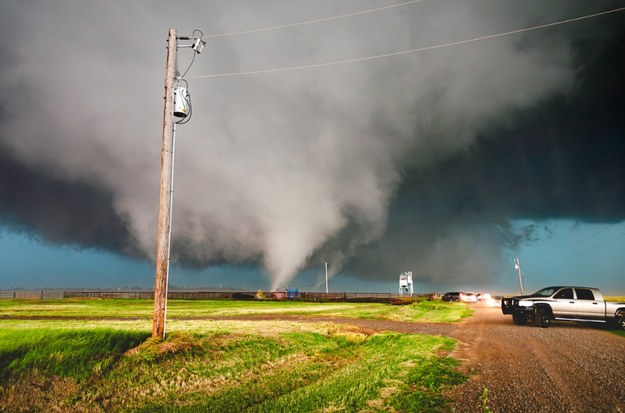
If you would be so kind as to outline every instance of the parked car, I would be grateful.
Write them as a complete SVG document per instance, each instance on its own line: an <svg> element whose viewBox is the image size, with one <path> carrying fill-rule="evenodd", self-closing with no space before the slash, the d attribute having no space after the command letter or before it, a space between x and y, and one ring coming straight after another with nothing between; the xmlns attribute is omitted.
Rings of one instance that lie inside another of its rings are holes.
<svg viewBox="0 0 625 413"><path fill-rule="evenodd" d="M477 296L475 292L461 292L460 295L460 300L464 302L475 303L477 302Z"/></svg>
<svg viewBox="0 0 625 413"><path fill-rule="evenodd" d="M447 302L460 301L460 296L461 292L448 292L444 294L442 300Z"/></svg>

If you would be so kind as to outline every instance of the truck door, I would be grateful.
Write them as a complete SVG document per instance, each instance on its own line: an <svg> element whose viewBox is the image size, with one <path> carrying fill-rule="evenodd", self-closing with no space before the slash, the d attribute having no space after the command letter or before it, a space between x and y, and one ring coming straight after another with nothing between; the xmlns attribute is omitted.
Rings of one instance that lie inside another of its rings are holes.
<svg viewBox="0 0 625 413"><path fill-rule="evenodd" d="M577 315L586 318L605 318L605 306L603 300L596 300L591 289L575 288L576 298L577 296L576 307Z"/></svg>
<svg viewBox="0 0 625 413"><path fill-rule="evenodd" d="M574 298L573 288L566 288L561 290L553 296L554 301L551 304L554 316L557 317L576 317L576 302Z"/></svg>

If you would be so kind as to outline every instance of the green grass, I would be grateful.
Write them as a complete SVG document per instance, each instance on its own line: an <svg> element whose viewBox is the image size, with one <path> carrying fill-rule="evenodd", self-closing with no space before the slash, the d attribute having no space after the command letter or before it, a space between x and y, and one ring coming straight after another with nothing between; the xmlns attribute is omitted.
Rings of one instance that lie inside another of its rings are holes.
<svg viewBox="0 0 625 413"><path fill-rule="evenodd" d="M460 303L450 303L439 301L422 301L411 305L399 306L391 313L386 316L390 319L400 321L427 322L433 322L442 323L455 322L468 317L473 314L473 310L469 308L466 304Z"/></svg>
<svg viewBox="0 0 625 413"><path fill-rule="evenodd" d="M188 347L180 354L170 353L156 366L144 359L140 353L130 358L116 371L121 377L138 368L141 373L124 383L125 394L145 394L141 403L135 403L136 398L121 398L110 386L102 398L119 402L127 411L148 412L193 412L200 411L223 412L241 411L260 412L357 411L364 409L383 410L397 407L402 411L425 411L444 407L447 402L441 392L447 386L462 382L465 378L455 371L456 360L436 355L440 351L453 349L453 341L445 338L414 335L383 334L355 340L350 336L322 336L315 333L292 333L274 339L247 337L236 338L216 337L209 339L198 337L193 341L197 346L192 349Z"/></svg>
<svg viewBox="0 0 625 413"><path fill-rule="evenodd" d="M317 318L306 323L289 320L217 320L207 318L227 314L284 314L342 316L437 322L448 319L457 321L468 314L467 306L430 302L401 306L368 304L277 302L170 301L167 340L150 339L151 318L151 302L143 300L61 300L53 302L17 301L0 302L0 407L0 411L168 412L210 411L215 412L247 411L251 412L366 411L445 411L447 404L443 391L466 379L456 371L459 362L446 356L455 346L455 341L445 337L377 333ZM45 319L28 319L43 314L61 318ZM101 319L112 313L116 319ZM14 318L2 319L2 314L9 314Z"/></svg>
<svg viewBox="0 0 625 413"><path fill-rule="evenodd" d="M149 300L127 299L110 300L84 299L63 299L59 300L0 300L0 316L25 317L105 317L109 318L118 317L128 318L147 317L151 317L153 310L153 301Z"/></svg>
<svg viewBox="0 0 625 413"><path fill-rule="evenodd" d="M217 317L268 315L285 315L385 319L401 321L444 322L457 321L472 314L472 310L463 304L434 301L423 301L409 305L392 305L376 303L321 303L294 301L242 301L220 300L168 300L167 316L169 320ZM73 318L80 317L94 319L150 319L153 313L153 300L130 299L106 300L67 299L46 301L32 300L0 300L0 319L4 317L48 317Z"/></svg>
<svg viewBox="0 0 625 413"><path fill-rule="evenodd" d="M82 329L70 330L43 329L28 329L16 331L9 329L0 330L0 379L4 379L13 374L35 370L54 375L83 379L94 372L105 370L125 351L136 346L149 336L146 332L138 332L103 329L86 330Z"/></svg>

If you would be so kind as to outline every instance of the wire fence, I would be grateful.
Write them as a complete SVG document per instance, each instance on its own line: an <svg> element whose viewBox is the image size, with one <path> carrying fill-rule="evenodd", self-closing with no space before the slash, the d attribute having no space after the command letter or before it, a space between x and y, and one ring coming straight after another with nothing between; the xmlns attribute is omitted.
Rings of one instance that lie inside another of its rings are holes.
<svg viewBox="0 0 625 413"><path fill-rule="evenodd" d="M264 293L251 291L226 291L204 290L174 290L168 292L168 299L175 300L213 300L217 299L232 300L290 300L320 302L375 302L396 304L409 303L424 300L431 300L440 298L437 293L396 294L386 293L333 292L329 293L319 292L301 292L297 290L283 290ZM35 300L70 299L74 298L87 299L154 299L154 292L150 290L0 290L0 299L10 300L14 299L21 300L29 299Z"/></svg>
<svg viewBox="0 0 625 413"><path fill-rule="evenodd" d="M49 299L64 299L64 291L56 290L0 290L0 299L38 299L42 300Z"/></svg>

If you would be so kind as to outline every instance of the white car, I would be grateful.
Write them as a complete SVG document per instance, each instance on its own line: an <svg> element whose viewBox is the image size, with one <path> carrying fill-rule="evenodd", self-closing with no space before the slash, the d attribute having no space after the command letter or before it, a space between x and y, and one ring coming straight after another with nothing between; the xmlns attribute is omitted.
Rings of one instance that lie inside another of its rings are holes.
<svg viewBox="0 0 625 413"><path fill-rule="evenodd" d="M465 302L476 303L477 301L477 296L475 292L461 292L460 295L460 301Z"/></svg>

